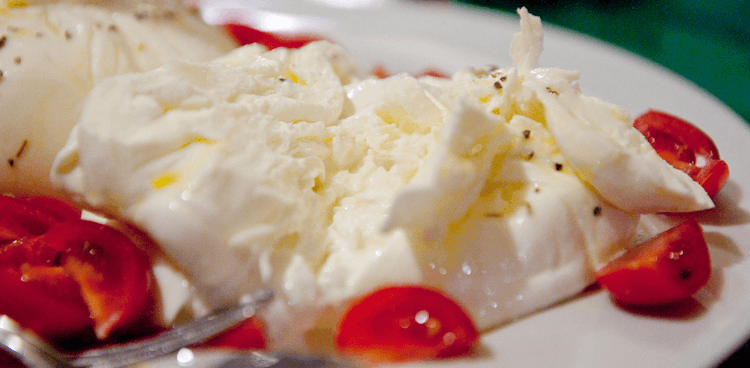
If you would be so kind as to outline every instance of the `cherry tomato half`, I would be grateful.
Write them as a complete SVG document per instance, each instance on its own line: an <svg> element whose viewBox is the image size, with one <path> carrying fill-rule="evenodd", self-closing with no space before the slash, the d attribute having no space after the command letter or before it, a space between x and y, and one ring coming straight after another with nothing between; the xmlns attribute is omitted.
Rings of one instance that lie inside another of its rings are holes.
<svg viewBox="0 0 750 368"><path fill-rule="evenodd" d="M701 227L693 217L682 223L638 245L619 257L607 264L596 272L596 277L599 284L610 292L611 296L616 300L626 305L660 305L678 301L690 297L707 283L711 273L710 254Z"/></svg>
<svg viewBox="0 0 750 368"><path fill-rule="evenodd" d="M720 159L718 149L712 140L702 131L693 125L677 117L658 111L650 110L637 118L634 123L634 127L642 133L662 158L676 168L685 172L689 175L704 188L710 197L714 197L725 184L729 176L728 164Z"/></svg>
<svg viewBox="0 0 750 368"><path fill-rule="evenodd" d="M0 313L9 315L28 328L51 340L75 340L83 337L87 340L95 334L101 339L133 332L151 326L153 310L153 279L150 262L145 252L134 245L129 238L113 228L80 219L81 211L63 201L46 197L19 198L0 196L0 279Z"/></svg>
<svg viewBox="0 0 750 368"><path fill-rule="evenodd" d="M379 289L357 300L344 315L339 325L336 340L337 349L343 354L355 356L369 362L421 360L457 356L470 352L479 339L479 334L472 320L457 303L437 290L418 286L396 286Z"/></svg>
<svg viewBox="0 0 750 368"><path fill-rule="evenodd" d="M80 286L80 290L94 321L97 337L104 340L114 333L119 334L128 331L144 321L141 320L153 310L153 296L154 282L149 258L146 252L136 247L127 236L111 227L94 222L79 219L59 223L42 236L49 247L61 252L60 265Z"/></svg>

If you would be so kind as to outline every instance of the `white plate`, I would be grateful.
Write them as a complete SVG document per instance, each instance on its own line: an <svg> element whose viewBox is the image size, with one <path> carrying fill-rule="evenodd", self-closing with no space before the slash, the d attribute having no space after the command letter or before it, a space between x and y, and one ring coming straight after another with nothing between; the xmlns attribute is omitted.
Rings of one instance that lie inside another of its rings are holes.
<svg viewBox="0 0 750 368"><path fill-rule="evenodd" d="M660 315L631 313L615 306L604 292L591 293L503 326L483 335L479 357L428 364L452 367L653 367L704 367L718 364L747 339L750 331L750 260L746 256L750 249L750 171L747 163L750 128L740 117L715 98L683 78L637 56L590 38L545 25L545 49L539 66L552 66L582 71L581 86L586 94L596 96L624 107L636 115L654 108L678 115L696 124L714 139L731 171L730 181L717 198L717 208L699 215L710 244L714 273L707 286L697 294L691 309L666 311ZM268 31L309 31L321 34L344 45L364 69L382 63L388 70L416 72L426 67L438 67L449 72L463 67L493 64L504 67L512 65L508 52L511 38L519 29L517 18L506 14L486 11L471 7L444 3L417 4L390 0L312 0L248 2L222 0L205 2L204 6L206 21L217 22L222 16L233 15Z"/></svg>

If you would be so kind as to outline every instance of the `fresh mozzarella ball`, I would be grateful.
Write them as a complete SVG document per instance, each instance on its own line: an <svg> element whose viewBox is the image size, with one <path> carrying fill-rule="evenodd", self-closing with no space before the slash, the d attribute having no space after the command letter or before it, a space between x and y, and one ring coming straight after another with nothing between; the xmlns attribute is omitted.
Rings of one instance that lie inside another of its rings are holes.
<svg viewBox="0 0 750 368"><path fill-rule="evenodd" d="M507 69L463 69L449 79L397 75L381 80L358 79L351 59L340 46L318 41L296 50L247 46L207 63L172 63L151 71L111 77L96 86L86 100L80 120L53 164L52 179L88 203L133 222L150 234L190 280L198 298L210 307L219 306L257 288L270 284L277 295L264 317L274 346L302 344L312 329L327 330L347 301L380 285L406 283L434 285L454 296L484 329L572 296L592 282L595 268L633 244L638 232L639 212L674 209L670 199L678 199L682 209L705 208L705 193L693 190L682 172L658 166L661 159L632 136L635 129L607 120L590 122L596 128L591 140L579 139L575 132L589 132L579 119L564 116L594 114L612 106L577 93L573 72L533 68L541 48L540 20L521 10L522 30L511 47L516 65ZM590 151L601 161L613 151L625 158L622 166L603 174L579 153ZM629 163L642 161L659 168L648 185L634 185L629 177L648 173ZM650 203L633 195L623 202L619 194L632 192L661 195ZM568 84L551 84L559 99L550 99L547 82L563 80ZM602 139L616 143L609 151L596 151ZM564 118L549 116L558 110Z"/></svg>
<svg viewBox="0 0 750 368"><path fill-rule="evenodd" d="M90 89L101 80L112 75L149 70L173 60L206 61L222 55L234 47L233 41L218 30L203 23L195 13L176 2L165 1L159 2L125 1L103 2L69 1L65 2L37 1L32 5L0 9L0 142L0 193L27 194L55 194L59 191L50 184L49 173L53 159L64 143L72 127L78 120L84 98Z"/></svg>

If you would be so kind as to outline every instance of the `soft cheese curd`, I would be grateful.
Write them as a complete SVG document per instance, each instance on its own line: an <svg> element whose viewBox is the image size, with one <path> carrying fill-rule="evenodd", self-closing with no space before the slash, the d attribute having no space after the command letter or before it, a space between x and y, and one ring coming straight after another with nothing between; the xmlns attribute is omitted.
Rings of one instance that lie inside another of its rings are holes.
<svg viewBox="0 0 750 368"><path fill-rule="evenodd" d="M379 80L358 78L352 61L341 47L325 42L312 43L298 50L276 49L270 52L251 44L208 63L174 62L152 71L106 78L89 94L79 121L53 165L52 179L90 205L131 221L149 233L191 282L197 301L216 307L264 285L272 285L278 297L265 314L273 345L314 344L308 332L330 329L344 302L381 284L420 283L439 287L461 302L482 330L574 295L592 282L594 269L634 243L641 213L698 210L714 206L700 186L659 158L622 109L580 93L575 73L552 68L535 68L542 46L541 21L521 8L521 29L510 46L515 66L505 69L465 69L448 79L399 75Z"/></svg>
<svg viewBox="0 0 750 368"><path fill-rule="evenodd" d="M177 1L72 1L0 1L0 134L0 193L31 194L53 194L54 190L49 181L50 167L55 155L63 146L72 126L77 122L84 97L96 82L113 75L153 69L171 60L185 60L206 61L221 56L235 47L230 38L217 29L203 23L197 15Z"/></svg>

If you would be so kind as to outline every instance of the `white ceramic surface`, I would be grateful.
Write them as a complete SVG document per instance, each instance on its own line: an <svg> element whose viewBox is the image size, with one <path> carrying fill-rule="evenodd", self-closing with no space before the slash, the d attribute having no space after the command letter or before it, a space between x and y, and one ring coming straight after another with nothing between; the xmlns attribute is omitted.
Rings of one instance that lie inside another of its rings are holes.
<svg viewBox="0 0 750 368"><path fill-rule="evenodd" d="M583 91L624 107L636 115L652 107L680 116L699 126L714 139L731 171L730 181L716 199L717 208L698 215L710 244L714 272L707 286L686 307L657 312L635 313L615 306L604 292L593 292L502 326L483 335L480 351L476 357L428 364L453 368L484 367L707 367L717 365L748 338L750 331L750 202L750 166L746 161L750 154L750 126L718 100L685 79L639 57L593 39L545 24L545 49L539 66L552 66L582 71L581 84ZM419 4L392 0L351 0L240 1L219 0L203 2L204 18L213 23L229 15L270 31L315 32L343 44L365 70L382 63L391 72L416 72L426 67L436 67L451 73L461 67L492 64L504 67L512 65L508 52L511 38L519 29L517 17L445 2Z"/></svg>

